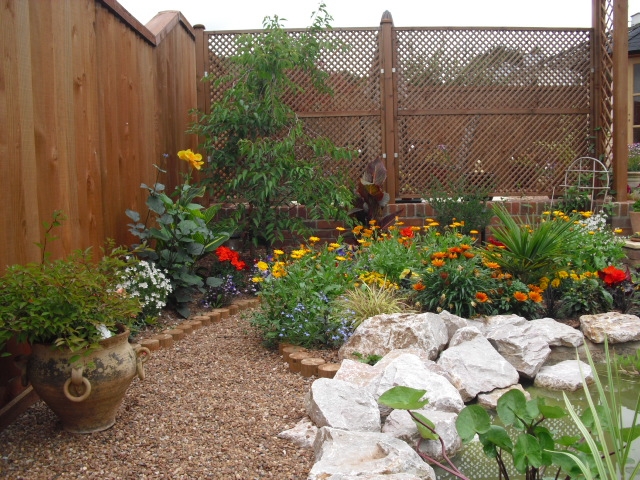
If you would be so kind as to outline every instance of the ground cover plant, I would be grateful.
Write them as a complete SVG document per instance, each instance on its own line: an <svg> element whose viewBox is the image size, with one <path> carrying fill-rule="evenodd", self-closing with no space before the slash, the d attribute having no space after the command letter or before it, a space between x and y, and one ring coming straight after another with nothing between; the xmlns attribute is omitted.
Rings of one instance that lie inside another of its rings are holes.
<svg viewBox="0 0 640 480"><path fill-rule="evenodd" d="M540 218L521 223L512 218L502 206L495 206L494 213L503 221L486 243L481 243L476 230L463 234L461 221L443 225L433 219L425 219L423 226L407 226L398 221L384 230L372 219L369 225L358 225L350 229L340 227L336 242L324 244L315 237L288 253L280 250L259 262L261 274L253 278L260 285L264 308L251 319L267 343L272 346L281 341L308 346L336 347L342 344L369 313L391 313L407 309L437 313L445 310L465 318L506 313L517 314L529 319L551 316L555 318L572 318L585 313L597 313L614 309L625 311L637 304L637 286L631 274L620 266L622 241L611 228L588 212L567 215L562 212L545 212ZM363 302L373 303L374 295L386 299L379 302L374 312L361 307Z"/></svg>

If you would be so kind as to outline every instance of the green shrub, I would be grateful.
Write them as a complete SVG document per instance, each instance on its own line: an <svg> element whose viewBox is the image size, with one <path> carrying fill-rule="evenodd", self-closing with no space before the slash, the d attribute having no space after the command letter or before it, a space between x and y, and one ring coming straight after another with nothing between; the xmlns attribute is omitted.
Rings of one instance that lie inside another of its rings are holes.
<svg viewBox="0 0 640 480"><path fill-rule="evenodd" d="M303 129L303 125L286 99L292 95L304 93L306 87L294 82L292 72L302 73L308 81L309 86L329 96L330 91L325 82L328 74L318 67L322 53L341 47L338 43L326 39L322 34L329 26L330 17L322 4L314 14L312 27L295 35L286 32L277 18L264 18L264 32L258 35L244 34L237 39L236 53L227 58L231 74L215 79L214 86L224 92L220 100L214 101L208 114L199 113L197 122L190 130L204 139L204 147L209 154L210 162L203 169L203 182L220 201L235 203L235 209L231 218L233 230L240 233L253 247L264 241L269 248L277 240L283 240L285 231L307 236L310 232L302 219L288 212L296 204L305 205L308 219L349 219L347 211L353 199L352 189L347 186L345 175L328 173L324 168L324 163L338 161L347 162L356 154L352 150L337 147L327 138L315 136Z"/></svg>

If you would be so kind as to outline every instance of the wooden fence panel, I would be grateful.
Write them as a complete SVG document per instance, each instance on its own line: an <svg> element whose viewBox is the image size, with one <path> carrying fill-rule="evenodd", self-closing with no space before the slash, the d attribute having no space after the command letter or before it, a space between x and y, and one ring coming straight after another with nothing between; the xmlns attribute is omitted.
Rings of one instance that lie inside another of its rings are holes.
<svg viewBox="0 0 640 480"><path fill-rule="evenodd" d="M164 153L170 155L163 167L170 172L160 180L172 191L186 165L176 159L177 150L197 147L197 137L185 133L190 121L189 110L197 106L195 67L195 35L193 29L179 12L162 12L150 24L151 31L135 20L114 0L81 0L48 2L36 0L8 0L0 6L0 47L2 54L0 92L0 150L3 174L0 180L2 211L0 227L0 274L9 264L39 261L39 250L33 243L42 240L42 222L50 219L53 210L62 210L69 218L49 248L55 259L77 248L100 248L107 237L127 245L137 240L128 233L126 208L145 212L146 193L140 188L140 183L152 184L156 178L154 164L160 164Z"/></svg>

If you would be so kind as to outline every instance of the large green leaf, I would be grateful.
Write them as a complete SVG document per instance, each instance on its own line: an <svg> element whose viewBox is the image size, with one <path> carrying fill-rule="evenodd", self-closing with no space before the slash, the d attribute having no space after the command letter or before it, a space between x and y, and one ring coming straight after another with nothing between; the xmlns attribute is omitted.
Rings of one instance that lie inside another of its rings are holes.
<svg viewBox="0 0 640 480"><path fill-rule="evenodd" d="M456 428L463 442L468 442L472 440L476 433L484 433L488 431L491 426L491 420L485 409L478 405L468 405L459 414L456 420Z"/></svg>
<svg viewBox="0 0 640 480"><path fill-rule="evenodd" d="M497 403L497 412L502 422L506 425L512 425L516 423L517 417L524 418L530 418L527 408L527 401L522 391L516 389L512 389L500 397Z"/></svg>
<svg viewBox="0 0 640 480"><path fill-rule="evenodd" d="M527 434L520 434L516 440L513 450L513 455L514 465L517 471L521 473L525 473L529 467L538 468L543 465L542 456L542 449L537 439L531 435Z"/></svg>
<svg viewBox="0 0 640 480"><path fill-rule="evenodd" d="M415 410L420 409L428 403L428 399L421 400L426 393L426 390L420 390L404 386L395 386L385 392L379 397L378 402L391 408L405 410Z"/></svg>

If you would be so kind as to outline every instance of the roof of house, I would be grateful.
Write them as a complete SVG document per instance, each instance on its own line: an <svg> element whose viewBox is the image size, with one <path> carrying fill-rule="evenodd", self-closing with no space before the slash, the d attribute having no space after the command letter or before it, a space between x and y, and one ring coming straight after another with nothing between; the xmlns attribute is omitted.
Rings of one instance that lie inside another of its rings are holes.
<svg viewBox="0 0 640 480"><path fill-rule="evenodd" d="M633 54L640 53L640 23L629 28L628 37L628 53Z"/></svg>

